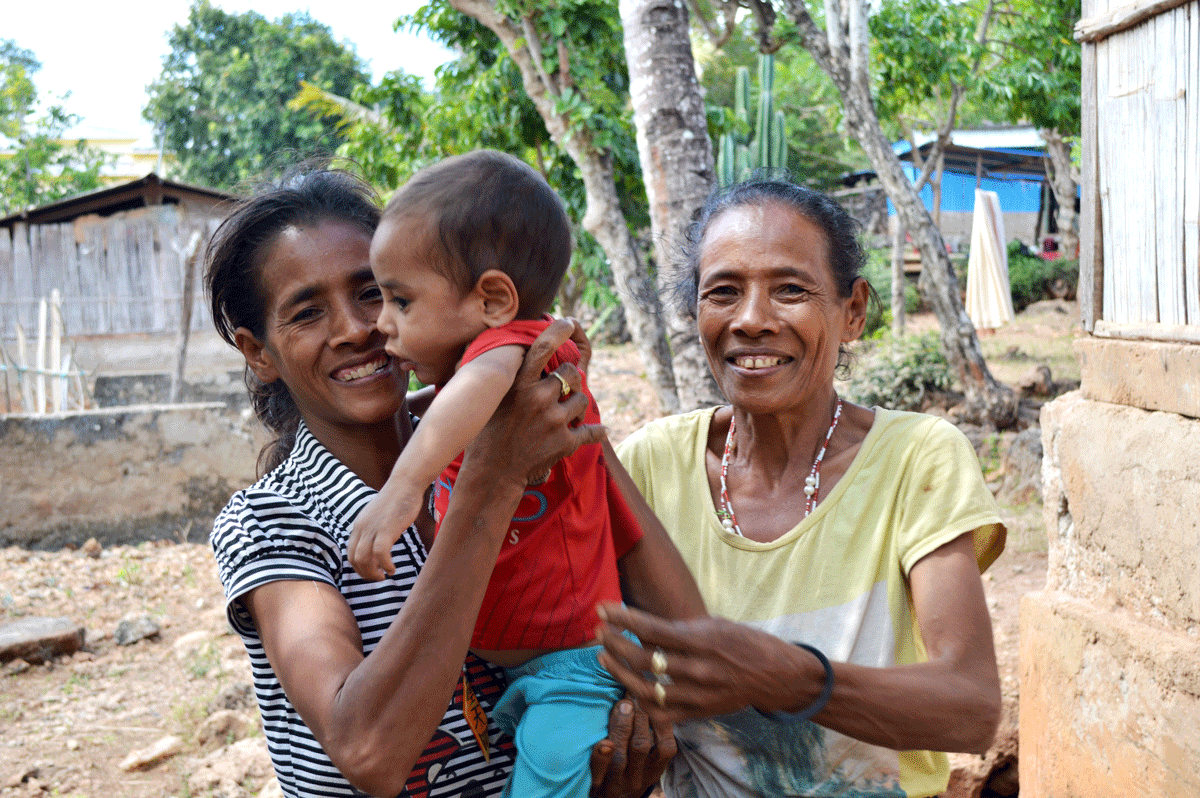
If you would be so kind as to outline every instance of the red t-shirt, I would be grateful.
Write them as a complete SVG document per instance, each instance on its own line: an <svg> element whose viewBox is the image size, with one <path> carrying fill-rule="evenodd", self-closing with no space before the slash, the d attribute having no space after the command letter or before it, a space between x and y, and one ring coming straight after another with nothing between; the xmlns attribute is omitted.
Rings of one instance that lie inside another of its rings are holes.
<svg viewBox="0 0 1200 798"><path fill-rule="evenodd" d="M640 539L643 532L606 469L601 444L586 445L555 465L545 483L526 489L497 560L478 618L472 640L472 647L495 650L569 648L592 640L598 619L594 608L599 601L621 601L616 562ZM468 347L462 359L464 364L487 350L514 344L528 347L551 321L517 321L483 332ZM462 462L461 453L446 469L435 485L434 500L439 520L446 513L452 486ZM568 340L551 358L546 368L551 371L563 362L579 363L579 350ZM589 401L584 423L600 424L598 408L584 380L583 390Z"/></svg>

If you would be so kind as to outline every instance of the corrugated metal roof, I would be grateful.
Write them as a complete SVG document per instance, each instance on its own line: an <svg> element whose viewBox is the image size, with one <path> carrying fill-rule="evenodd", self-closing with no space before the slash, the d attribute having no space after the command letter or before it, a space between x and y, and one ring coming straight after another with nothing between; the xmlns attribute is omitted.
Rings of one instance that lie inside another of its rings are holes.
<svg viewBox="0 0 1200 798"><path fill-rule="evenodd" d="M1045 174L1045 146L1036 128L1022 126L1006 128L988 128L953 131L950 142L945 149L944 167L947 171L985 176L1022 179L1039 178ZM936 134L920 132L914 136L923 155L930 150L936 138ZM903 160L911 160L912 144L906 140L893 143L893 150Z"/></svg>

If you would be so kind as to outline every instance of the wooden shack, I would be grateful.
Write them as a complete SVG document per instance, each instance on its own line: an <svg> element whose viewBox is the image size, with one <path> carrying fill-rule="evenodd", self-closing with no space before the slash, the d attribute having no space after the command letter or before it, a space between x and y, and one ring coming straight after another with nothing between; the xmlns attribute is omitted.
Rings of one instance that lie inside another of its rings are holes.
<svg viewBox="0 0 1200 798"><path fill-rule="evenodd" d="M1163 796L1200 796L1200 457L1200 163L1200 3L1196 0L1144 0L1125 6L1118 0L1085 0L1075 37L1082 43L1083 172L1079 295L1085 336L1076 343L1082 386L1042 409L1044 504L1050 557L1045 591L1025 596L1021 605L1020 788L1023 798Z"/></svg>
<svg viewBox="0 0 1200 798"><path fill-rule="evenodd" d="M186 250L196 232L204 244L237 197L224 192L175 182L151 173L139 179L79 195L0 218L0 337L12 340L18 323L27 332L36 327L39 302L57 288L62 297L62 318L68 336L176 332L179 327ZM201 292L197 291L191 320L192 329L212 327Z"/></svg>

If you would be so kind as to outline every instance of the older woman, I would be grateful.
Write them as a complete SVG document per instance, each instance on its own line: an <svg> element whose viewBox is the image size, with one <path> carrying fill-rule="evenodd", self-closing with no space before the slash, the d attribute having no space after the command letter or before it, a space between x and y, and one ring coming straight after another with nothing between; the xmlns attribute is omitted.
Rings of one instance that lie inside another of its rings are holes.
<svg viewBox="0 0 1200 798"><path fill-rule="evenodd" d="M859 273L864 260L851 219L827 196L769 178L737 185L710 198L692 229L687 294L712 371L731 405L651 422L619 447L620 457L670 533L695 576L714 619L672 624L620 607L606 607L605 664L637 696L674 720L694 719L677 727L680 753L663 779L668 796L932 796L945 789L949 772L944 751L982 752L990 745L999 718L999 681L980 573L1002 550L1004 530L970 444L951 424L933 417L854 405L838 396L833 382L847 344L861 335L871 290ZM617 628L635 632L645 649L614 633Z"/></svg>
<svg viewBox="0 0 1200 798"><path fill-rule="evenodd" d="M380 214L368 187L346 173L316 170L262 193L234 209L210 243L206 280L217 330L245 356L254 409L276 437L264 452L267 475L233 497L216 521L211 538L228 601L228 617L246 645L271 758L285 795L498 796L512 766L514 747L488 719L503 686L503 672L468 653L469 638L499 549L530 475L542 474L558 457L603 437L600 428L567 426L586 410L579 372L570 366L558 370L574 392L560 404L561 382L539 376L545 361L576 327L567 321L555 324L533 344L509 398L470 448L435 545L430 547L434 521L424 513L391 549L396 571L378 583L361 579L348 564L346 546L353 520L387 478L416 421L405 406L406 373L396 369L374 324L382 302L368 262L369 245ZM639 795L651 784L674 749L669 732L656 739L646 719L626 700L614 712L608 738L595 747L592 779L608 795Z"/></svg>

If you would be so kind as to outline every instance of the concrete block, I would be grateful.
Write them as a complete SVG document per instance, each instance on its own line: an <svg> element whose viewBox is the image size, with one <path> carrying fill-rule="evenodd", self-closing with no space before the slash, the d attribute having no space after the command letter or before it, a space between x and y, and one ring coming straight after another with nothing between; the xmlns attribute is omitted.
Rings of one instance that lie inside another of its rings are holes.
<svg viewBox="0 0 1200 798"><path fill-rule="evenodd" d="M1077 339L1074 345L1081 367L1081 390L1087 399L1146 409L1170 412L1200 419L1200 345L1122 340L1090 336Z"/></svg>
<svg viewBox="0 0 1200 798"><path fill-rule="evenodd" d="M1127 798L1134 795L1180 798L1200 795L1200 639L1145 622L1121 610L1101 608L1054 591L1024 595L1021 605L1020 654L1021 693L1019 774L1022 798Z"/></svg>
<svg viewBox="0 0 1200 798"><path fill-rule="evenodd" d="M221 404L135 406L42 416L9 415L0 417L0 546L15 545L47 549L69 544L81 545L92 536L105 545L154 539L205 540L212 519L233 492L254 482L258 447L254 438L258 423Z"/></svg>
<svg viewBox="0 0 1200 798"><path fill-rule="evenodd" d="M49 618L31 617L0 625L0 664L18 658L32 664L37 664L49 659L74 653L83 647L85 640L85 628L67 618Z"/></svg>
<svg viewBox="0 0 1200 798"><path fill-rule="evenodd" d="M1200 421L1173 413L1147 411L1086 399L1081 392L1072 392L1042 407L1044 509L1049 546L1048 588L1125 609L1154 622L1165 623L1183 630L1200 627L1200 581L1195 560L1200 549L1200 437Z"/></svg>

